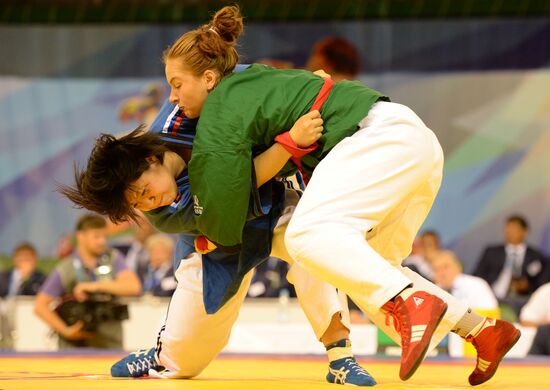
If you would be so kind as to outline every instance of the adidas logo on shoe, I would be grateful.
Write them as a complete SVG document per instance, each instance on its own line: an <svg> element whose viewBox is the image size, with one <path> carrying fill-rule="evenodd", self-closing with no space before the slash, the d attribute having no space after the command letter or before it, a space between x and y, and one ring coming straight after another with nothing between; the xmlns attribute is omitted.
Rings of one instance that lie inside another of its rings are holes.
<svg viewBox="0 0 550 390"><path fill-rule="evenodd" d="M487 369L491 364L491 362L484 360L480 358L478 358L478 361L477 368L483 372L485 372Z"/></svg>
<svg viewBox="0 0 550 390"><path fill-rule="evenodd" d="M425 325L416 325L412 326L411 331L411 338L410 342L412 343L419 342L422 338L424 334L427 327L427 325L423 324Z"/></svg>
<svg viewBox="0 0 550 390"><path fill-rule="evenodd" d="M422 298L418 298L420 297L413 296L413 299L416 306L419 307L424 301L424 299Z"/></svg>

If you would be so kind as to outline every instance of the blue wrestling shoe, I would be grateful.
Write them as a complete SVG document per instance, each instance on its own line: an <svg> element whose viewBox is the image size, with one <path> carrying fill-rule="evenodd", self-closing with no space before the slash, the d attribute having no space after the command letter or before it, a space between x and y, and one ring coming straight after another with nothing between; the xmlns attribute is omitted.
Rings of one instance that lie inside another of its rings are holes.
<svg viewBox="0 0 550 390"><path fill-rule="evenodd" d="M330 362L329 367L329 371L326 377L327 382L337 384L360 386L375 386L377 383L373 377L356 362L355 358L351 357L346 357Z"/></svg>
<svg viewBox="0 0 550 390"><path fill-rule="evenodd" d="M131 353L114 364L111 368L111 373L112 377L140 377L147 376L150 368L159 371L163 369L159 363L155 347L148 350L141 350Z"/></svg>

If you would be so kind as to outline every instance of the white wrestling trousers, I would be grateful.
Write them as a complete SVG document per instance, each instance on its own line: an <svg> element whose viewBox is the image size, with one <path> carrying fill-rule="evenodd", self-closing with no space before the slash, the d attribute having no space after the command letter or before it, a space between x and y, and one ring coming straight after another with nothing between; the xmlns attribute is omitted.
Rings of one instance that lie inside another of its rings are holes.
<svg viewBox="0 0 550 390"><path fill-rule="evenodd" d="M295 211L286 233L285 244L294 261L319 278L333 285L350 296L372 321L397 342L400 343L400 337L394 329L385 325L385 315L380 307L410 284L417 290L423 290L442 298L450 307L432 339L431 348L435 347L466 312L467 306L421 276L401 266L401 262L409 255L414 238L428 214L441 184L443 165L443 152L435 135L410 108L396 103L378 102L370 110L368 116L359 123L360 130L336 145L317 167Z"/></svg>
<svg viewBox="0 0 550 390"><path fill-rule="evenodd" d="M207 314L204 307L203 298L202 259L200 254L194 253L182 260L175 274L178 284L170 302L165 324L159 333L160 363L171 371L164 377L177 378L190 378L199 374L217 355L227 343L233 326L236 320L250 284L253 271L247 274L238 292L216 314ZM284 245L284 237L287 224L299 198L294 190L287 190L284 214L279 220L274 234L272 255L283 259L291 264L287 278L294 286L301 305L318 339L324 334L334 314L341 313L342 322L349 330L349 314L345 295L339 294L333 286L316 278L305 272L303 268L292 264Z"/></svg>

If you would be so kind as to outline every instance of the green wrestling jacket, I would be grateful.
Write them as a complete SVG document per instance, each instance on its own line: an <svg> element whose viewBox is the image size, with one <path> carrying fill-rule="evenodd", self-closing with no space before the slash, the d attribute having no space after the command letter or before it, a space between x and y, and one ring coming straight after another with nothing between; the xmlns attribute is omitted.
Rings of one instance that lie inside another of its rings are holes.
<svg viewBox="0 0 550 390"><path fill-rule="evenodd" d="M267 149L278 134L290 129L298 119L309 111L324 82L322 78L304 70L280 70L256 64L243 71L226 76L208 96L203 107L197 127L189 169L191 191L193 195L195 219L200 232L216 243L226 246L240 245L249 203L253 155ZM310 175L321 160L338 142L356 132L358 123L363 119L376 101L389 99L357 81L343 81L335 84L321 109L321 114L324 121L324 132L315 151L301 159L303 170ZM285 176L295 173L287 164L280 174Z"/></svg>

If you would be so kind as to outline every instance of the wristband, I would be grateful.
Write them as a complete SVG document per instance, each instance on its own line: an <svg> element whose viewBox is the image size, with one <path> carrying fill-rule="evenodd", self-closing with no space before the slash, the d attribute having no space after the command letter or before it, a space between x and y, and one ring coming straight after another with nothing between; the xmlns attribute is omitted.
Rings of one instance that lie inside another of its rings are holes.
<svg viewBox="0 0 550 390"><path fill-rule="evenodd" d="M317 142L306 148L300 148L292 139L289 130L275 137L275 141L285 148L288 152L292 155L293 159L299 159L304 156L315 150L318 146Z"/></svg>

